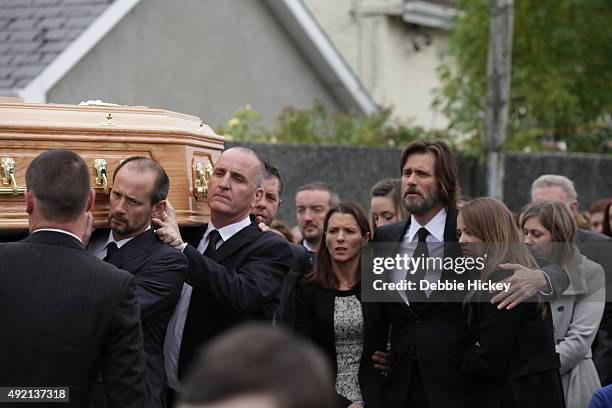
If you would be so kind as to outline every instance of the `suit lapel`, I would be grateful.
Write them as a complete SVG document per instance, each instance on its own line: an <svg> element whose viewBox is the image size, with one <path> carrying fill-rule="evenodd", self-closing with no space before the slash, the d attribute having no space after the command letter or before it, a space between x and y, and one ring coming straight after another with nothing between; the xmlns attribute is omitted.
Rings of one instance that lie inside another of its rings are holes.
<svg viewBox="0 0 612 408"><path fill-rule="evenodd" d="M135 237L121 247L108 261L110 263L120 268L137 254L146 253L153 241L157 239L152 228Z"/></svg>
<svg viewBox="0 0 612 408"><path fill-rule="evenodd" d="M232 236L228 241L224 242L217 250L212 258L217 262L220 263L257 237L260 231L256 224L251 224Z"/></svg>

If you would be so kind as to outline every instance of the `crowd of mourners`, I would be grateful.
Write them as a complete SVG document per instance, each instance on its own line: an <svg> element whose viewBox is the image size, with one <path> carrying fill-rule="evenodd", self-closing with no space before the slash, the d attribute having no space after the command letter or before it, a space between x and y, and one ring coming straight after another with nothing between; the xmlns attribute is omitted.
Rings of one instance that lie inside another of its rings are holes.
<svg viewBox="0 0 612 408"><path fill-rule="evenodd" d="M25 239L0 244L0 385L8 392L0 400L41 407L55 400L53 406L92 407L242 407L265 408L313 407L390 408L502 407L591 408L612 407L612 292L612 197L596 201L586 214L581 212L573 181L559 174L540 175L532 183L529 202L518 212L511 212L503 202L489 197L468 198L461 195L456 159L444 141L417 140L405 147L398 163L398 177L381 180L372 187L369 212L354 202L341 200L328 184L318 181L307 183L295 191L296 228L277 218L284 184L278 169L247 148L235 147L224 151L216 161L208 185L209 223L195 227L178 226L176 211L167 198L171 182L163 167L150 157L130 156L112 174L107 228L95 228L91 211L96 200L85 161L67 148L46 151L33 160L26 171L25 205L29 220L29 234ZM415 258L481 259L481 265L466 272L424 264L409 271L394 266L380 277L386 282L417 282L411 289L389 290L377 301L368 298L371 259L383 253ZM478 290L468 284L454 291L435 289L475 281L502 285L500 290ZM48 393L63 386L68 394Z"/></svg>

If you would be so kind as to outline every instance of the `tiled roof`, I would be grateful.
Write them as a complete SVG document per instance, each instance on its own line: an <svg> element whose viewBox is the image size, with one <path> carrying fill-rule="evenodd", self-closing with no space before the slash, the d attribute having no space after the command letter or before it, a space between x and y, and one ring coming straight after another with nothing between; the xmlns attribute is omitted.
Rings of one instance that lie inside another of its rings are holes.
<svg viewBox="0 0 612 408"><path fill-rule="evenodd" d="M99 16L109 5L114 0L0 0L0 89L23 88L40 73L49 64Z"/></svg>

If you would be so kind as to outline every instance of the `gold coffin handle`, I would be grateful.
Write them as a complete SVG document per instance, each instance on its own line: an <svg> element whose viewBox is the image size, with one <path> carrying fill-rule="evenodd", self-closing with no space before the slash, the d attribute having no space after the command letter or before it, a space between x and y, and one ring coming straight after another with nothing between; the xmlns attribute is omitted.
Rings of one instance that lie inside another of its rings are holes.
<svg viewBox="0 0 612 408"><path fill-rule="evenodd" d="M206 197L208 194L208 183L213 172L213 168L210 162L208 162L205 164L197 160L194 164L195 177L193 183L193 194L196 199Z"/></svg>
<svg viewBox="0 0 612 408"><path fill-rule="evenodd" d="M108 193L107 167L107 163L105 159L98 158L94 160L93 165L96 177L95 182L96 188L103 189L104 193Z"/></svg>
<svg viewBox="0 0 612 408"><path fill-rule="evenodd" d="M1 183L0 191L0 195L11 195L16 196L21 195L25 193L26 189L25 187L18 187L16 182L15 175L15 162L12 158L8 157L3 157L0 163Z"/></svg>

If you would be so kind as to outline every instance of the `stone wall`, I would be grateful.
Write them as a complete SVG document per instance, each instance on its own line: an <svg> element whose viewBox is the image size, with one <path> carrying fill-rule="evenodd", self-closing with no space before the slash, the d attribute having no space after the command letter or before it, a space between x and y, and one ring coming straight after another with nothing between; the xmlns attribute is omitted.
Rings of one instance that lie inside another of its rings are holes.
<svg viewBox="0 0 612 408"><path fill-rule="evenodd" d="M266 144L238 142L227 142L226 147L239 145L251 148L262 157L278 167L284 180L284 189L279 217L291 224L295 224L295 192L298 187L308 182L319 180L329 183L342 199L354 201L369 209L369 191L376 182L385 177L400 177L399 163L401 148L372 148L366 147L274 144ZM586 210L594 200L612 195L612 156L546 153L532 154L520 154L514 153L508 155L506 161L506 175L504 187L506 204L516 212L528 201L530 186L533 180L542 174L549 173L562 174L575 181L582 210ZM482 196L486 188L484 180L484 166L474 159L458 156L461 187L464 195L470 197Z"/></svg>

